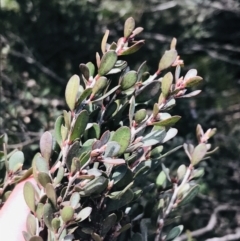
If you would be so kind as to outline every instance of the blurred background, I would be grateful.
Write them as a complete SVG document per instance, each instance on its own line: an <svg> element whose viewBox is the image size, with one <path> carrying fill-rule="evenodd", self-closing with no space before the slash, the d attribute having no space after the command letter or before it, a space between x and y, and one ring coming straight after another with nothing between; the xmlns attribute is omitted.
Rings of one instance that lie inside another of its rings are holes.
<svg viewBox="0 0 240 241"><path fill-rule="evenodd" d="M1 0L0 20L1 56L0 77L0 92L1 96L0 107L0 134L7 132L9 139L9 149L18 148L23 150L29 164L37 150L40 135L46 130L52 129L55 119L65 107L64 96L65 85L70 77L74 74L79 74L79 63L95 62L95 53L100 50L101 39L106 29L110 29L110 41L116 41L122 34L124 21L130 16L134 17L137 26L144 27L144 32L137 37L147 40L145 46L137 53L128 57L130 68L136 70L142 62L146 60L151 74L156 70L160 58L169 45L173 36L178 39L177 50L186 65L182 69L182 76L191 68L196 68L199 75L203 77L205 83L201 86L202 92L198 97L190 99L180 99L173 111L183 117L177 126L179 133L171 145L175 146L184 142L197 143L195 136L196 124L201 124L204 130L215 127L219 129L212 142L213 146L219 146L219 150L208 160L201 164L206 170L201 182L201 193L187 209L181 215L180 223L184 223L185 230L200 231L191 233L196 240L210 240L214 237L225 237L225 239L213 239L216 240L240 240L240 150L240 27L240 0L183 0L179 1L149 0L115 0ZM178 164L187 162L185 154L181 151L168 158L170 163L174 160ZM207 225L211 217L216 219L209 228ZM233 234L230 238L226 239L228 234Z"/></svg>

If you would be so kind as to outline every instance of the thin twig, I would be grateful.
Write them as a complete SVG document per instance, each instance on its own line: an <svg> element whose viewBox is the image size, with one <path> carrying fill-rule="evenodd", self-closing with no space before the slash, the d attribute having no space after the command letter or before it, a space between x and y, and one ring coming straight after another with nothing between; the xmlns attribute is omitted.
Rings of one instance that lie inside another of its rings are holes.
<svg viewBox="0 0 240 241"><path fill-rule="evenodd" d="M39 140L39 136L36 137L32 139L27 140L20 143L14 144L10 144L9 143L8 148L13 149L18 149L30 144L31 144Z"/></svg>
<svg viewBox="0 0 240 241"><path fill-rule="evenodd" d="M234 234L229 234L222 237L217 237L208 239L205 241L224 241L239 240L240 238L240 228L237 228Z"/></svg>
<svg viewBox="0 0 240 241"><path fill-rule="evenodd" d="M218 213L222 211L226 211L239 210L239 207L234 206L230 206L226 204L227 205L221 205L215 208L209 220L208 224L204 227L197 230L191 232L191 237L197 237L202 235L208 232L213 230L217 223L217 217ZM180 241L187 240L188 238L186 234L184 234L174 240L176 241ZM212 241L220 241L218 240L213 240L209 239ZM227 240L229 239L225 239L223 240ZM234 239L230 239L228 240L232 240Z"/></svg>

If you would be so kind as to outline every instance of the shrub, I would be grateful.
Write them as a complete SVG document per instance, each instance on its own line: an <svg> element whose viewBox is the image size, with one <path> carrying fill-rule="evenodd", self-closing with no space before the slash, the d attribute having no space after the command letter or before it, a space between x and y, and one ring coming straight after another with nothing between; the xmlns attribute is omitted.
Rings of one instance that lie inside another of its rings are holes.
<svg viewBox="0 0 240 241"><path fill-rule="evenodd" d="M182 118L177 115L171 116L168 112L176 103L176 99L193 97L202 91L198 90L187 93L188 89L200 83L203 79L198 76L196 69L189 70L183 79L180 75L182 61L177 54L175 37L171 42L170 49L165 52L160 60L157 71L151 76L146 70L146 61L136 70L130 70L128 63L120 57L131 54L140 49L144 44L144 40L134 40L143 29L139 27L135 28L135 22L133 18L128 18L124 26L124 36L111 44L107 43L109 31L106 31L101 44L102 56L96 53L96 66L90 62L79 65L81 74L72 76L66 86L65 97L69 110L63 110L63 114L57 118L54 130L45 132L40 139L40 152L34 156L31 169L23 170L24 156L21 151L16 150L8 154L6 149L7 135L2 135L1 140L5 149L1 153L1 188L2 203L6 200L10 192L8 187L32 175L39 186L35 187L28 181L24 187L24 197L31 211L27 219L27 232L22 233L27 241L35 235L40 237L33 240L79 240L83 241L92 240L98 241L103 240L173 240L182 233L183 226L179 225L170 229L168 225L176 217L178 212L198 194L200 188L196 181L204 174L203 168L197 168L198 163L209 157L211 145L207 143L209 138L215 133L216 129L209 129L205 134L199 124L196 128L198 145L186 144L178 146L167 152L163 153L164 144L175 137L178 131L173 126ZM189 159L189 166L177 164L178 169L172 169L164 165L165 157L183 147ZM146 175L153 175L159 166L163 170L157 175L155 183L145 185ZM144 195L151 193L154 200L149 214ZM176 66L174 76L171 68Z"/></svg>

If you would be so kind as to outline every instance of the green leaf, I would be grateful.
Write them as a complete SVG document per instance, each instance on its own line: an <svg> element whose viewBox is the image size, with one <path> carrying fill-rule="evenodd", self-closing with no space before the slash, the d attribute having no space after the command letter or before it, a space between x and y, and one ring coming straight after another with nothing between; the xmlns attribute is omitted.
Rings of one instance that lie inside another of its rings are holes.
<svg viewBox="0 0 240 241"><path fill-rule="evenodd" d="M146 109L142 109L138 110L135 114L134 118L137 123L140 124L144 119L145 121L146 115L147 117L147 113Z"/></svg>
<svg viewBox="0 0 240 241"><path fill-rule="evenodd" d="M207 148L206 144L202 143L200 144L196 147L195 148L193 152L191 157L191 161L192 165L195 165L199 163L203 158L206 154L207 150Z"/></svg>
<svg viewBox="0 0 240 241"><path fill-rule="evenodd" d="M167 178L165 172L161 171L158 176L156 180L156 182L157 186L162 187L165 185Z"/></svg>
<svg viewBox="0 0 240 241"><path fill-rule="evenodd" d="M163 120L162 120L158 122L156 122L150 123L153 125L167 127L165 126L169 127L173 125L182 118L180 117L182 116L173 116L167 119Z"/></svg>
<svg viewBox="0 0 240 241"><path fill-rule="evenodd" d="M79 67L82 74L87 81L89 80L90 74L89 68L84 64L80 64Z"/></svg>
<svg viewBox="0 0 240 241"><path fill-rule="evenodd" d="M195 69L190 69L186 74L184 78L184 82L185 81L191 78L196 76L197 74L197 70Z"/></svg>
<svg viewBox="0 0 240 241"><path fill-rule="evenodd" d="M90 76L94 76L95 71L95 67L93 63L91 62L89 62L85 65L88 67Z"/></svg>
<svg viewBox="0 0 240 241"><path fill-rule="evenodd" d="M61 125L61 133L62 141L64 142L67 138L68 132L68 128L63 125Z"/></svg>
<svg viewBox="0 0 240 241"><path fill-rule="evenodd" d="M142 27L138 27L132 31L132 36L135 36L142 32L144 29Z"/></svg>
<svg viewBox="0 0 240 241"><path fill-rule="evenodd" d="M92 89L92 92L94 95L100 92L107 86L108 82L106 77L102 76L96 81L96 82Z"/></svg>
<svg viewBox="0 0 240 241"><path fill-rule="evenodd" d="M52 228L51 223L54 216L53 208L52 207L50 203L46 203L43 208L43 219L46 226L51 230L52 230Z"/></svg>
<svg viewBox="0 0 240 241"><path fill-rule="evenodd" d="M170 128L167 133L165 137L162 142L163 143L164 143L168 141L177 135L178 131L178 130L174 128Z"/></svg>
<svg viewBox="0 0 240 241"><path fill-rule="evenodd" d="M196 197L200 190L200 186L199 185L195 185L195 186L191 188L188 192L189 193L186 193L182 199L178 204L178 206L186 205L187 204L191 201Z"/></svg>
<svg viewBox="0 0 240 241"><path fill-rule="evenodd" d="M67 129L70 129L71 123L71 113L69 110L68 112L65 110L63 110L63 112L64 122Z"/></svg>
<svg viewBox="0 0 240 241"><path fill-rule="evenodd" d="M164 95L164 99L165 97L166 99L169 94L172 84L173 80L173 76L171 72L169 72L163 77L162 82L162 86L161 86L163 97Z"/></svg>
<svg viewBox="0 0 240 241"><path fill-rule="evenodd" d="M170 49L176 49L177 39L175 38L173 38L170 45Z"/></svg>
<svg viewBox="0 0 240 241"><path fill-rule="evenodd" d="M155 130L151 132L144 137L143 137L142 141L143 143L143 147L146 146L151 146L162 142L164 139L166 135L166 134L165 130Z"/></svg>
<svg viewBox="0 0 240 241"><path fill-rule="evenodd" d="M184 143L183 146L185 152L189 158L191 162L192 157L191 157L194 150L194 146L192 144L188 144Z"/></svg>
<svg viewBox="0 0 240 241"><path fill-rule="evenodd" d="M68 82L66 88L65 92L65 96L66 102L71 111L73 111L75 109L75 105L77 98L78 91L80 84L80 79L78 75L73 75Z"/></svg>
<svg viewBox="0 0 240 241"><path fill-rule="evenodd" d="M199 168L194 170L191 176L191 179L194 179L201 178L204 174L205 173L204 168L200 168L202 167Z"/></svg>
<svg viewBox="0 0 240 241"><path fill-rule="evenodd" d="M77 106L79 106L84 100L90 96L92 92L92 88L88 88L84 90L79 97L77 102Z"/></svg>
<svg viewBox="0 0 240 241"><path fill-rule="evenodd" d="M121 199L121 198L124 194L125 193L133 186L134 182L133 180L132 182L127 185L123 190L119 191L112 192L107 196L110 197L112 199L117 200Z"/></svg>
<svg viewBox="0 0 240 241"><path fill-rule="evenodd" d="M90 157L91 152L89 150L85 155L81 155L80 158L80 164L81 168L85 168L83 167L87 165L85 164L89 163L87 162L90 161L91 158Z"/></svg>
<svg viewBox="0 0 240 241"><path fill-rule="evenodd" d="M32 183L28 181L24 184L23 192L24 198L27 205L32 212L35 212L35 207L36 209L35 202L35 189Z"/></svg>
<svg viewBox="0 0 240 241"><path fill-rule="evenodd" d="M99 194L103 192L107 187L108 183L108 179L102 176L99 176L89 182L84 186L84 190L80 192L80 195L87 196L89 196L95 194Z"/></svg>
<svg viewBox="0 0 240 241"><path fill-rule="evenodd" d="M40 172L38 175L38 180L41 185L45 188L47 184L52 182L52 181L50 177L47 173L43 172Z"/></svg>
<svg viewBox="0 0 240 241"><path fill-rule="evenodd" d="M128 89L134 85L137 81L138 75L137 77L137 72L132 70L132 71L127 72L123 77L121 83L120 83L122 91L123 90L124 90Z"/></svg>
<svg viewBox="0 0 240 241"><path fill-rule="evenodd" d="M203 91L201 90L196 90L194 91L189 93L185 95L181 96L181 98L190 98L195 96L201 93Z"/></svg>
<svg viewBox="0 0 240 241"><path fill-rule="evenodd" d="M140 66L138 69L137 74L138 72L138 77L137 81L140 81L142 78L143 73L146 72L147 69L146 62L145 60Z"/></svg>
<svg viewBox="0 0 240 241"><path fill-rule="evenodd" d="M153 113L153 118L156 118L159 112L159 108L157 103L155 103L153 107L153 111L152 115Z"/></svg>
<svg viewBox="0 0 240 241"><path fill-rule="evenodd" d="M160 87L161 89L160 82L158 81L152 81L152 82L147 85L146 85L136 92L136 102L138 103L142 103L151 100L153 100L159 96L160 92Z"/></svg>
<svg viewBox="0 0 240 241"><path fill-rule="evenodd" d="M118 143L119 142L114 141L110 141L109 143L108 141L105 151L104 155L105 159L107 157L115 157L118 153L121 147L120 146Z"/></svg>
<svg viewBox="0 0 240 241"><path fill-rule="evenodd" d="M98 74L101 76L102 76L108 73L114 66L117 60L117 54L114 50L110 50L104 54L101 60L100 65L98 70Z"/></svg>
<svg viewBox="0 0 240 241"><path fill-rule="evenodd" d="M71 142L77 140L75 139L79 139L84 132L88 123L89 119L89 116L87 111L85 110L83 110L77 117L71 134L70 139Z"/></svg>
<svg viewBox="0 0 240 241"><path fill-rule="evenodd" d="M80 200L80 196L78 192L74 192L71 196L70 200L70 204L72 207L72 208L76 209L78 207Z"/></svg>
<svg viewBox="0 0 240 241"><path fill-rule="evenodd" d="M101 48L103 55L106 51L107 40L109 35L109 30L106 30L101 43Z"/></svg>
<svg viewBox="0 0 240 241"><path fill-rule="evenodd" d="M120 145L120 149L118 153L118 155L122 155L124 153L128 146L130 142L131 138L131 132L129 128L125 126L121 127L114 133L112 138L111 140L116 142Z"/></svg>
<svg viewBox="0 0 240 241"><path fill-rule="evenodd" d="M119 188L117 189L124 188L128 185L133 181L133 174L131 170L126 166L128 165L119 165L121 166L116 166L113 170L112 178L114 181L114 187Z"/></svg>
<svg viewBox="0 0 240 241"><path fill-rule="evenodd" d="M36 212L36 217L39 219L37 220L42 220L44 209L44 204L42 203L38 203L37 205Z"/></svg>
<svg viewBox="0 0 240 241"><path fill-rule="evenodd" d="M83 209L77 214L76 219L77 221L81 222L83 221L90 216L91 212L92 212L92 208L90 207L86 207Z"/></svg>
<svg viewBox="0 0 240 241"><path fill-rule="evenodd" d="M63 167L61 165L58 169L57 175L54 180L54 184L55 186L60 183L64 176L64 174L65 172Z"/></svg>
<svg viewBox="0 0 240 241"><path fill-rule="evenodd" d="M124 37L126 38L130 37L130 36L132 33L135 27L135 20L131 17L129 18L125 21L124 28Z"/></svg>
<svg viewBox="0 0 240 241"><path fill-rule="evenodd" d="M45 191L48 198L56 209L57 206L57 197L56 192L53 185L51 183L47 183L46 185L46 189Z"/></svg>
<svg viewBox="0 0 240 241"><path fill-rule="evenodd" d="M159 63L159 68L157 68L161 71L169 67L173 64L177 57L177 51L174 49L170 49L172 50L165 51L165 52L161 59Z"/></svg>
<svg viewBox="0 0 240 241"><path fill-rule="evenodd" d="M171 231L167 234L166 241L170 241L175 239L176 238L181 234L183 229L183 225L178 225L180 226L177 226L170 230Z"/></svg>
<svg viewBox="0 0 240 241"><path fill-rule="evenodd" d="M46 133L45 131L41 137L40 142L40 150L43 157L44 157L48 162L51 156L53 145L53 139L52 134L48 131L46 131Z"/></svg>
<svg viewBox="0 0 240 241"><path fill-rule="evenodd" d="M163 146L158 146L154 148L150 153L150 157L153 158L159 158L162 152L163 148Z"/></svg>
<svg viewBox="0 0 240 241"><path fill-rule="evenodd" d="M136 43L125 50L123 50L122 53L121 51L119 55L127 55L132 54L138 51L145 43L145 42L144 40L140 40L137 42Z"/></svg>
<svg viewBox="0 0 240 241"><path fill-rule="evenodd" d="M26 226L27 232L31 234L31 235L35 235L37 230L37 224L36 226L37 221L35 217L30 212L27 217L26 224Z"/></svg>
<svg viewBox="0 0 240 241"><path fill-rule="evenodd" d="M74 215L74 209L70 206L65 206L60 212L61 217L64 223L68 223L71 219L72 221L72 219Z"/></svg>
<svg viewBox="0 0 240 241"><path fill-rule="evenodd" d="M112 42L111 46L110 44L109 50L116 50L117 48L117 44L114 42Z"/></svg>
<svg viewBox="0 0 240 241"><path fill-rule="evenodd" d="M19 151L15 151L17 152L13 153L9 159L9 170L13 172L17 170L15 168L23 165L24 161L24 156L23 152Z"/></svg>
<svg viewBox="0 0 240 241"><path fill-rule="evenodd" d="M99 124L95 123L93 123L92 127L88 130L87 137L88 139L92 139L94 138L99 139L101 130Z"/></svg>
<svg viewBox="0 0 240 241"><path fill-rule="evenodd" d="M42 157L41 156L37 156L35 160L35 162L36 168L38 172L42 172L49 173L49 165L47 161Z"/></svg>
<svg viewBox="0 0 240 241"><path fill-rule="evenodd" d="M189 79L185 81L185 87L192 87L197 85L203 80L202 77L198 76L194 76L196 77L189 78Z"/></svg>
<svg viewBox="0 0 240 241"><path fill-rule="evenodd" d="M71 169L72 161L74 157L77 158L79 157L80 151L80 143L77 141L73 143L70 147L66 156L66 165L69 171Z"/></svg>
<svg viewBox="0 0 240 241"><path fill-rule="evenodd" d="M52 219L51 224L52 227L55 232L57 232L61 225L61 222L59 218L56 217Z"/></svg>
<svg viewBox="0 0 240 241"><path fill-rule="evenodd" d="M135 110L136 103L135 102L135 98L136 97L132 96L129 102L130 103L129 110L129 125L131 128L132 124L133 118Z"/></svg>
<svg viewBox="0 0 240 241"><path fill-rule="evenodd" d="M128 189L121 197L120 199L111 199L109 198L106 203L106 212L110 212L116 210L117 210L125 206L129 203L131 202L134 197L134 192L133 194L132 190Z"/></svg>
<svg viewBox="0 0 240 241"><path fill-rule="evenodd" d="M177 170L177 172L178 180L182 180L187 170L187 168L183 163L182 166L181 164Z"/></svg>
<svg viewBox="0 0 240 241"><path fill-rule="evenodd" d="M102 230L101 235L102 236L104 237L108 232L115 224L117 220L117 218L116 214L113 213L111 214L103 221L103 225L101 226L103 226Z"/></svg>
<svg viewBox="0 0 240 241"><path fill-rule="evenodd" d="M61 127L64 122L64 120L63 116L60 116L56 119L54 129L55 137L60 147L62 144L62 140L61 131Z"/></svg>

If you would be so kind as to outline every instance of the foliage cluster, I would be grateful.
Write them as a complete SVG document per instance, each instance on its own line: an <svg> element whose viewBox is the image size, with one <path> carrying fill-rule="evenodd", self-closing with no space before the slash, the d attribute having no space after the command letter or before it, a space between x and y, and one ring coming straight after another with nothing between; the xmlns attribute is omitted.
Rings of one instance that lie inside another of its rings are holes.
<svg viewBox="0 0 240 241"><path fill-rule="evenodd" d="M127 61L121 59L121 56L132 54L138 51L144 44L144 40L134 40L144 29L140 27L135 28L135 22L133 18L128 18L125 23L123 36L115 42L108 43L108 29L102 40L101 46L102 54L96 53L96 65L90 62L79 66L81 72L80 76L74 74L68 81L65 92L65 99L70 111L65 110L56 120L53 131L44 132L40 140L40 152L34 156L31 168L23 170L24 157L23 152L17 150L7 153L7 138L5 134L0 139L3 146L1 157L1 199L3 203L10 194L9 187L33 174L37 187L28 182L24 185L24 197L31 211L27 219L27 232L22 233L26 241L41 240L92 240L97 241L106 240L173 240L183 232L183 225L172 226L177 217L177 213L197 195L199 191L198 179L204 174L204 168L198 168L198 164L212 153L211 146L208 141L215 133L217 129L208 129L205 133L199 124L196 130L198 145L184 144L176 147L167 152L163 152L164 144L175 137L178 131L173 126L182 118L177 115L170 115L168 111L175 106L177 99L193 97L201 92L201 90L187 91L201 82L202 78L198 76L195 69L189 70L185 76L181 77L181 66L183 62L178 55L176 49L176 38L172 40L169 50L165 51L159 62L158 68L153 75L146 71L146 62L142 63L137 71L131 70ZM164 162L165 157L183 147L189 161L188 166L178 163L176 168L167 167ZM158 175L154 183L144 185L145 178L153 173L160 165L162 170ZM153 193L155 203L150 212L144 196ZM172 68L175 67L174 75Z"/></svg>

